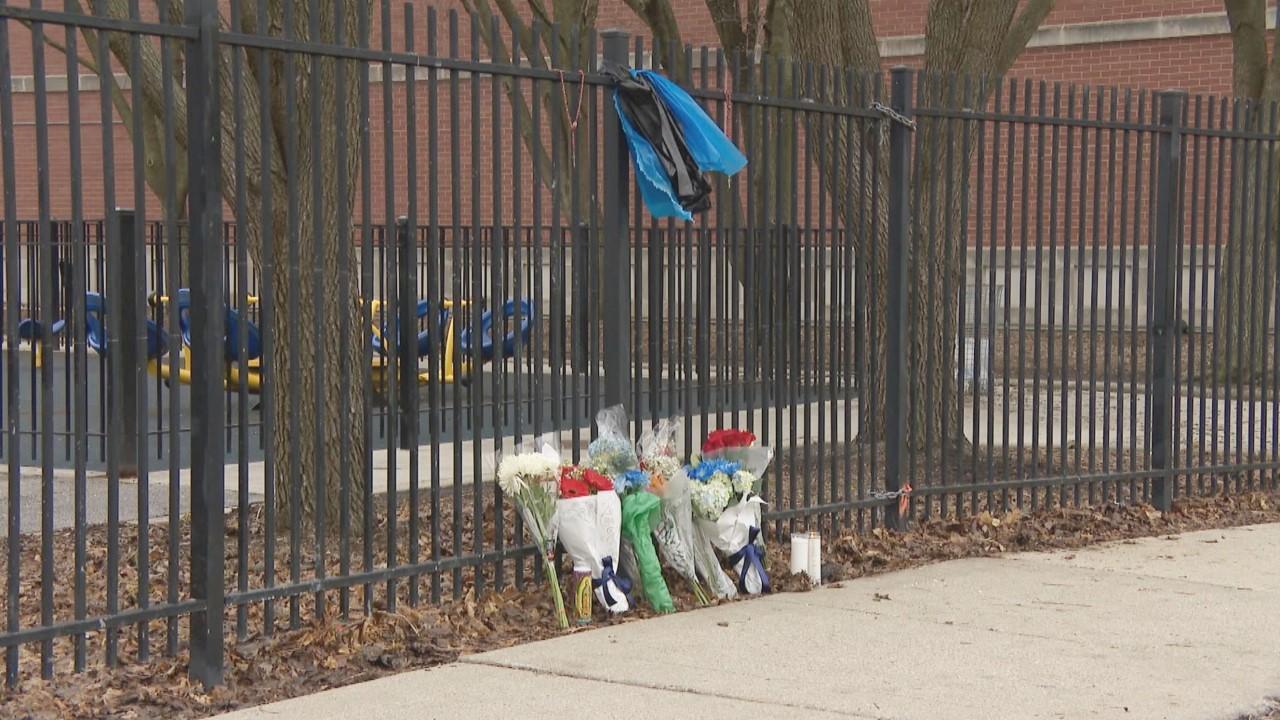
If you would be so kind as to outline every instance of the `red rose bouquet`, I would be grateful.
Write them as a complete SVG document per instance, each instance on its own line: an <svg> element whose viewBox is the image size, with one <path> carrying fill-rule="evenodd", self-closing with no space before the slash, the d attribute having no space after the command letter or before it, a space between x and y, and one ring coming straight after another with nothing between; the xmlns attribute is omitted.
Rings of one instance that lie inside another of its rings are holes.
<svg viewBox="0 0 1280 720"><path fill-rule="evenodd" d="M721 429L709 434L702 447L702 455L706 455L727 449L738 448L748 448L754 445L757 439L752 432L736 429Z"/></svg>
<svg viewBox="0 0 1280 720"><path fill-rule="evenodd" d="M559 497L552 523L561 543L571 557L575 566L589 568L597 600L612 613L624 612L631 606L627 596L630 583L614 574L618 562L622 520L621 505L612 480L593 469L582 466L562 466L559 472Z"/></svg>

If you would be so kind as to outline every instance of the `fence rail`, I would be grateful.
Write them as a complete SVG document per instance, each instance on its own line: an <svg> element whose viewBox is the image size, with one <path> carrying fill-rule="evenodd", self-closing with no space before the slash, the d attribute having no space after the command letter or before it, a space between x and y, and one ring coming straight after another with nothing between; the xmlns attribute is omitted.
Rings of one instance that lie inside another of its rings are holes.
<svg viewBox="0 0 1280 720"><path fill-rule="evenodd" d="M681 418L684 451L713 428L745 426L779 453L765 480L769 541L803 528L830 534L1013 508L1148 502L1165 509L1178 497L1276 487L1280 458L1276 108L1217 98L1015 80L983 83L901 70L873 75L690 49L648 48L641 39L479 23L371 3L315 3L277 32L223 17L213 0L187 0L184 20L75 14L0 4L0 150L3 154L3 459L7 466L3 645L8 681L187 651L198 680L219 682L225 645L335 611L346 616L538 581L520 519L490 481L486 458L552 431L576 462L595 432L591 419L604 404L625 403L636 432L664 416ZM605 65L665 68L751 158L740 177L712 177L714 207L689 223L651 219L633 188ZM78 78L77 54L96 58L102 88L121 70L132 78L116 98L72 84L54 104L44 76L66 60L68 78ZM30 58L35 92L15 98L11 67ZM148 109L123 119L116 105ZM66 127L50 118L65 103Z"/></svg>

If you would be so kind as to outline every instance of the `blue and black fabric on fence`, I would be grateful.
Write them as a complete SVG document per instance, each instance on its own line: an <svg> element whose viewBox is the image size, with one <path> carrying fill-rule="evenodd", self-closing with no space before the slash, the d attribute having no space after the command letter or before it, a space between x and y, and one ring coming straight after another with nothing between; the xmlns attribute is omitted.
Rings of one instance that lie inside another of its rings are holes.
<svg viewBox="0 0 1280 720"><path fill-rule="evenodd" d="M654 217L676 217L686 220L710 207L711 187L702 173L717 172L732 176L744 168L748 161L691 96L676 84L656 72L619 68L611 71L616 83L614 102L635 165L637 181L646 206Z"/></svg>

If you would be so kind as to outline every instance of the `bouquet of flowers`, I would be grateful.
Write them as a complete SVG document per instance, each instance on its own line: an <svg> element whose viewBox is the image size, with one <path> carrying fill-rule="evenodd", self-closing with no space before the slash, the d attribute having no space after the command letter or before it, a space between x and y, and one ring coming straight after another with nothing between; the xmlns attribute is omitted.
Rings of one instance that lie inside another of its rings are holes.
<svg viewBox="0 0 1280 720"><path fill-rule="evenodd" d="M756 445L757 438L752 432L735 429L722 429L709 434L701 449L702 460L713 459L722 459L738 463L740 467L758 478L762 477L773 458L773 452L771 448Z"/></svg>
<svg viewBox="0 0 1280 720"><path fill-rule="evenodd" d="M699 565L696 559L695 540L691 510L689 482L676 455L675 440L681 425L678 420L663 420L642 434L638 447L641 469L650 474L650 491L661 497L660 521L653 532L659 552L666 566L670 567L689 582L692 591L700 604L709 604L710 600L698 579ZM716 562L714 552L704 542L702 546L710 557L710 566L719 577L709 580L714 586L721 580L732 595L733 587ZM710 571L704 570L704 577Z"/></svg>
<svg viewBox="0 0 1280 720"><path fill-rule="evenodd" d="M620 502L612 480L593 469L581 466L562 466L559 471L559 497L552 525L576 566L589 567L596 599L611 613L625 612L631 607L628 597L629 583L614 573L618 561L622 519Z"/></svg>
<svg viewBox="0 0 1280 720"><path fill-rule="evenodd" d="M737 430L723 430L711 434L703 445L702 461L686 470L692 482L691 501L698 531L715 547L725 553L738 575L738 591L754 594L770 591L769 579L763 565L764 552L760 536L760 518L763 499L758 496L760 477L772 459L772 450L754 445L756 437L748 432Z"/></svg>
<svg viewBox="0 0 1280 720"><path fill-rule="evenodd" d="M497 466L497 481L502 492L514 501L525 522L525 526L541 551L544 570L560 627L567 628L568 622L554 561L554 553L556 542L556 527L554 521L559 490L560 455L553 441L543 437L535 446L523 448L521 452L503 457Z"/></svg>
<svg viewBox="0 0 1280 720"><path fill-rule="evenodd" d="M621 404L599 410L596 419L599 435L588 447L588 466L611 478L615 478L625 472L639 467L639 460L629 437L629 422L624 408Z"/></svg>
<svg viewBox="0 0 1280 720"><path fill-rule="evenodd" d="M660 517L660 499L650 491L650 474L639 467L639 460L628 438L629 423L624 409L620 405L606 408L597 415L598 438L588 446L589 467L612 477L615 490L621 498L622 520L622 534L634 553L638 578L651 605L660 612L674 612L674 606L662 575L661 568L652 540L652 533Z"/></svg>
<svg viewBox="0 0 1280 720"><path fill-rule="evenodd" d="M722 429L709 434L701 449L701 459L722 459L736 463L756 479L755 493L759 494L761 481L775 453L772 448L756 445L757 437L749 431L737 429ZM762 555L764 551L763 539L757 534L755 543Z"/></svg>

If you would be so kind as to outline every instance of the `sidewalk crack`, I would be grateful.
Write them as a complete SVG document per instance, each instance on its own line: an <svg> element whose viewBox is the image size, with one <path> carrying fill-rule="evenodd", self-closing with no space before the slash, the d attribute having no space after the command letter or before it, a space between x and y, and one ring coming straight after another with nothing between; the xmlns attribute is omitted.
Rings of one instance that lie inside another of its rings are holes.
<svg viewBox="0 0 1280 720"><path fill-rule="evenodd" d="M525 672L552 677L561 677L571 679L652 690L715 698L758 705L763 707L784 708L817 712L862 720L890 720L888 716L872 715L805 704L779 701L765 701L731 695L717 692L696 690L688 688L641 682L610 680L579 673L538 668L506 662L484 659L478 656L461 657L457 662Z"/></svg>

